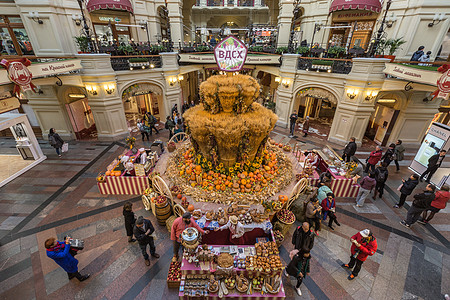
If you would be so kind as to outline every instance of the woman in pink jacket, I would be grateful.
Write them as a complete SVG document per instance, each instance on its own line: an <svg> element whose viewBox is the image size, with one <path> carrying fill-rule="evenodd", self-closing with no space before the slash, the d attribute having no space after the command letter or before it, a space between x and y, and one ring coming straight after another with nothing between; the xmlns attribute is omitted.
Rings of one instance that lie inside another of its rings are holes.
<svg viewBox="0 0 450 300"><path fill-rule="evenodd" d="M447 203L450 198L450 191L449 193L450 188L449 185L445 184L441 187L441 190L435 193L435 198L431 203L430 207L424 211L422 215L422 219L416 221L422 224L427 224L434 216L434 215L442 209L445 209ZM432 211L431 212L429 216L427 217L428 210Z"/></svg>

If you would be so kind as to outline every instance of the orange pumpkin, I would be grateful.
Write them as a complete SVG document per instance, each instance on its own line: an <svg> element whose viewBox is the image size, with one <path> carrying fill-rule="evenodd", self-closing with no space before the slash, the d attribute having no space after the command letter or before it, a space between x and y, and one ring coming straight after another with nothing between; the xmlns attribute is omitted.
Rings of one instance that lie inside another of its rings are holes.
<svg viewBox="0 0 450 300"><path fill-rule="evenodd" d="M194 205L190 204L190 206L189 204L187 208L189 212L193 212L194 210Z"/></svg>
<svg viewBox="0 0 450 300"><path fill-rule="evenodd" d="M182 198L182 194L177 194L177 198L180 199Z"/></svg>
<svg viewBox="0 0 450 300"><path fill-rule="evenodd" d="M245 184L246 188L251 188L251 184L246 184L246 186Z"/></svg>
<svg viewBox="0 0 450 300"><path fill-rule="evenodd" d="M285 203L287 200L288 202L288 197L285 195L279 195L279 201L282 201L280 202Z"/></svg>
<svg viewBox="0 0 450 300"><path fill-rule="evenodd" d="M195 181L196 179L196 177L193 173L190 178L191 181Z"/></svg>
<svg viewBox="0 0 450 300"><path fill-rule="evenodd" d="M121 176L121 171L116 171L115 174L116 178L117 177Z"/></svg>
<svg viewBox="0 0 450 300"><path fill-rule="evenodd" d="M213 190L213 186L211 184L208 188L209 191L212 191Z"/></svg>
<svg viewBox="0 0 450 300"><path fill-rule="evenodd" d="M201 172L202 170L200 165L196 165L195 168L196 172Z"/></svg>
<svg viewBox="0 0 450 300"><path fill-rule="evenodd" d="M190 175L192 173L192 169L189 167L187 168L186 169L186 174Z"/></svg>
<svg viewBox="0 0 450 300"><path fill-rule="evenodd" d="M232 179L231 176L227 176L227 180L231 181L230 180Z"/></svg>
<svg viewBox="0 0 450 300"><path fill-rule="evenodd" d="M109 170L105 172L105 176L110 176L111 174L111 170L110 172Z"/></svg>
<svg viewBox="0 0 450 300"><path fill-rule="evenodd" d="M215 189L216 187L216 190L220 190L221 189L220 185L216 185Z"/></svg>

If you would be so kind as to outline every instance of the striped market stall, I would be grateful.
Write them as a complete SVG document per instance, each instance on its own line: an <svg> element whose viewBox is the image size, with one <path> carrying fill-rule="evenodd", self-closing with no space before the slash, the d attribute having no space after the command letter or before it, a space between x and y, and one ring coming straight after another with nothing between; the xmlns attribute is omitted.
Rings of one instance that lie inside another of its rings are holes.
<svg viewBox="0 0 450 300"><path fill-rule="evenodd" d="M146 176L137 177L135 176L122 176L118 177L112 176L107 176L104 182L97 182L98 187L101 194L124 195L142 195L143 191L150 185Z"/></svg>

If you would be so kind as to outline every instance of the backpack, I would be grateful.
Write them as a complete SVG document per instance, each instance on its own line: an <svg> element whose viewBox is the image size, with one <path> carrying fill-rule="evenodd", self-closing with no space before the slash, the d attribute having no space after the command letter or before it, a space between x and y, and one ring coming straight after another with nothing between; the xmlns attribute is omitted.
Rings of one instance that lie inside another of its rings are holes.
<svg viewBox="0 0 450 300"><path fill-rule="evenodd" d="M377 178L378 180L376 181L380 181L384 182L386 179L386 173L388 173L384 170L382 170L380 169L378 173Z"/></svg>
<svg viewBox="0 0 450 300"><path fill-rule="evenodd" d="M55 135L49 135L48 139L49 143L51 146L55 146L56 144L56 140L54 136Z"/></svg>
<svg viewBox="0 0 450 300"><path fill-rule="evenodd" d="M157 120L152 114L151 119L152 124L156 124L157 122Z"/></svg>

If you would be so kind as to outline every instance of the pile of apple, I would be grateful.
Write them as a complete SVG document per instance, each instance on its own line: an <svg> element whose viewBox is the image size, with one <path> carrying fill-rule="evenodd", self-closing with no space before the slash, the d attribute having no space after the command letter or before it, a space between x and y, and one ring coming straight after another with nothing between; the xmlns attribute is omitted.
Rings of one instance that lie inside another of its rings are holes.
<svg viewBox="0 0 450 300"><path fill-rule="evenodd" d="M252 279L254 280L252 280L253 288L256 290L261 290L262 288L262 286L264 282L264 280L262 276L258 276Z"/></svg>
<svg viewBox="0 0 450 300"><path fill-rule="evenodd" d="M167 280L170 281L180 281L181 279L181 262L171 262L169 269Z"/></svg>
<svg viewBox="0 0 450 300"><path fill-rule="evenodd" d="M281 209L283 210L278 211L277 216L278 219L282 222L286 224L290 224L294 222L295 220L295 215L290 211L286 209Z"/></svg>
<svg viewBox="0 0 450 300"><path fill-rule="evenodd" d="M234 276L233 276L226 278L224 281L226 285L226 287L230 290L234 288L235 286L236 281Z"/></svg>

